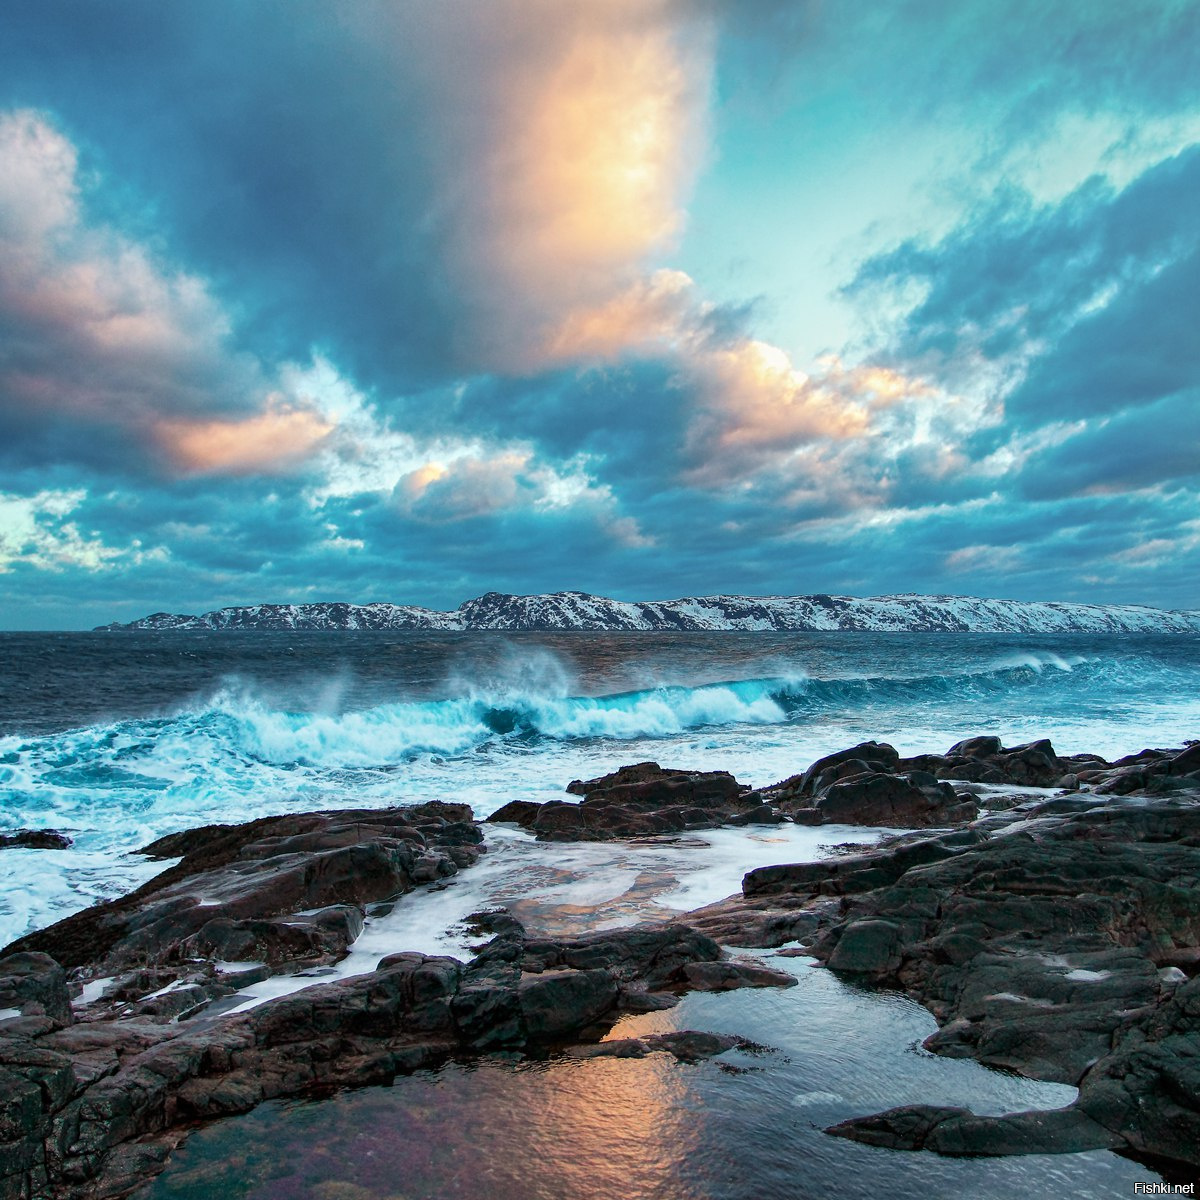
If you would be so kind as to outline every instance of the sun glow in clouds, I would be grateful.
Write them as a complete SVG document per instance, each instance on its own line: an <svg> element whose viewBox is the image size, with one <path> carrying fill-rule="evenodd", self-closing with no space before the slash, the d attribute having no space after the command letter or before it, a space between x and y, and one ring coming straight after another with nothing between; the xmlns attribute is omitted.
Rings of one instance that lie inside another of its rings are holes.
<svg viewBox="0 0 1200 1200"><path fill-rule="evenodd" d="M315 412L280 407L271 409L259 415L232 421L192 421L164 420L157 423L156 432L171 458L180 469L189 473L209 473L250 474L281 469L303 462L333 430L333 424Z"/></svg>
<svg viewBox="0 0 1200 1200"><path fill-rule="evenodd" d="M678 12L659 0L612 0L601 7L503 3L470 11L470 20L453 32L459 54L487 65L467 97L450 93L445 103L466 110L449 125L443 188L450 225L449 263L472 311L464 349L481 366L517 372L535 369L551 357L558 330L572 315L606 305L641 276L651 255L668 250L684 224L682 200L703 157L713 54L712 21L700 12L680 22Z"/></svg>

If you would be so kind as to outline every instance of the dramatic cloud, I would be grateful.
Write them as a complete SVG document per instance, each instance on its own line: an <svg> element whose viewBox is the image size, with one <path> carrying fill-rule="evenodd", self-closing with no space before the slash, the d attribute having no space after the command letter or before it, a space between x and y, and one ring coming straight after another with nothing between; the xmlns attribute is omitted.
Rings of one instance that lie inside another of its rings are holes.
<svg viewBox="0 0 1200 1200"><path fill-rule="evenodd" d="M1200 384L1194 342L1200 322L1200 41L1195 0L1131 0L1129 5L848 1L842 5L614 0L583 6L548 0L442 1L213 0L203 6L42 0L10 6L0 47L0 547L9 621L63 623L253 599L395 599L450 605L477 591L582 588L631 596L704 591L985 591L1022 597L1196 603Z"/></svg>
<svg viewBox="0 0 1200 1200"><path fill-rule="evenodd" d="M436 165L437 211L446 233L447 267L468 302L463 332L477 367L527 371L570 351L568 327L636 282L651 256L670 248L683 228L683 196L704 155L703 137L712 54L712 31L703 10L681 22L676 6L654 0L612 0L600 10L538 0L446 9L427 18L429 44L437 60L471 64L472 79L450 72L436 83L442 120Z"/></svg>
<svg viewBox="0 0 1200 1200"><path fill-rule="evenodd" d="M1200 475L1200 365L1195 352L1195 330L1200 327L1200 231L1189 204L1200 184L1199 146L1156 165L1121 190L1093 181L1055 205L1034 206L1016 197L973 218L936 245L908 244L865 265L854 287L864 292L883 281L903 291L919 280L924 295L896 327L886 355L891 362L916 364L977 395L989 413L985 433L964 446L982 475L1000 471L1029 498L1130 491L1173 482L1195 485Z"/></svg>
<svg viewBox="0 0 1200 1200"><path fill-rule="evenodd" d="M58 573L76 568L89 573L111 567L118 559L138 563L165 560L166 552L160 548L144 552L140 539L133 539L128 548L106 544L97 531L82 532L76 522L68 519L87 498L84 490L70 491L44 491L28 497L0 494L0 574L9 573L17 564Z"/></svg>
<svg viewBox="0 0 1200 1200"><path fill-rule="evenodd" d="M216 421L160 419L153 424L154 432L173 462L184 472L208 473L215 472L250 473L279 468L305 461L334 428L325 418L312 412L283 407L239 420Z"/></svg>
<svg viewBox="0 0 1200 1200"><path fill-rule="evenodd" d="M189 470L268 468L293 457L302 433L313 443L322 427L314 416L296 411L253 414L264 392L261 369L250 357L229 351L229 321L200 278L162 266L146 247L84 217L75 146L40 113L18 111L0 115L0 388L0 420L6 456L69 457L136 470L162 447L170 460Z"/></svg>

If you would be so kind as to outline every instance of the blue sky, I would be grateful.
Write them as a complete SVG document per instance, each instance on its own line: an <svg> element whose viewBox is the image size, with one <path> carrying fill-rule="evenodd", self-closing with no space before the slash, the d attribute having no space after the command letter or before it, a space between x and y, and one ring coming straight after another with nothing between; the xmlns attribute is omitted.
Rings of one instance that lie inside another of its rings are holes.
<svg viewBox="0 0 1200 1200"><path fill-rule="evenodd" d="M723 592L759 594L928 592L1200 606L1200 4L1198 0L738 2L445 0L90 2L11 0L0 14L0 628L61 628L252 601L385 600L447 608L484 591L585 590L635 600Z"/></svg>

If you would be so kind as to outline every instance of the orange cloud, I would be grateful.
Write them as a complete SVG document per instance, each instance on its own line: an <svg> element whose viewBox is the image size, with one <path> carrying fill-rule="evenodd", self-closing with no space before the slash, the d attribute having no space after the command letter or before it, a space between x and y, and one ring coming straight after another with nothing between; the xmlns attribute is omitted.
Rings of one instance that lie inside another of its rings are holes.
<svg viewBox="0 0 1200 1200"><path fill-rule="evenodd" d="M335 426L313 404L272 390L263 363L228 349L229 318L201 278L167 268L147 247L110 228L89 223L79 203L76 150L69 140L39 113L23 110L0 114L0 312L0 323L24 331L21 354L0 354L0 404L19 406L47 423L71 419L86 423L95 440L147 452L157 466L163 459L184 473L247 473L287 469L317 448Z"/></svg>
<svg viewBox="0 0 1200 1200"><path fill-rule="evenodd" d="M709 18L702 14L683 20L665 0L610 0L602 5L570 5L544 0L532 3L500 3L470 10L470 20L453 28L456 55L481 74L445 98L462 116L447 121L444 171L450 271L473 310L464 341L475 366L518 372L540 367L565 318L606 304L641 275L651 254L668 248L683 226L682 198L701 159L712 56Z"/></svg>
<svg viewBox="0 0 1200 1200"><path fill-rule="evenodd" d="M569 312L549 335L541 350L545 358L552 361L577 360L612 360L631 349L674 345L693 338L694 284L690 277L681 271L659 270L602 304Z"/></svg>
<svg viewBox="0 0 1200 1200"><path fill-rule="evenodd" d="M155 427L159 443L177 468L189 473L253 474L287 469L309 456L335 427L313 411L294 409L273 409L258 415L238 420L160 420Z"/></svg>

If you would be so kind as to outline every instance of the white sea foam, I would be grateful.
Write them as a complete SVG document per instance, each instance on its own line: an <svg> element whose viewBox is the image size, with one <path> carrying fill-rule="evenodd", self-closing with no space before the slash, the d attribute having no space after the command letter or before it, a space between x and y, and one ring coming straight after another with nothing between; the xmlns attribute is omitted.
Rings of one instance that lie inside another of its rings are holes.
<svg viewBox="0 0 1200 1200"><path fill-rule="evenodd" d="M814 861L827 857L837 843L873 844L891 831L848 826L808 827L786 824L766 830L746 827L707 831L699 835L643 843L538 843L527 832L504 826L488 827L488 853L475 865L440 888L423 888L402 898L388 915L369 918L346 958L325 973L275 977L244 989L244 999L229 1011L238 1012L311 985L371 972L386 955L407 951L468 959L483 937L469 929L465 919L474 912L504 906L521 919L532 933L566 936L604 928L620 928L689 911L739 892L743 874L751 868L774 863Z"/></svg>
<svg viewBox="0 0 1200 1200"><path fill-rule="evenodd" d="M1060 753L1090 750L1115 758L1150 744L1179 745L1200 727L1195 675L1160 659L1076 654L1037 647L996 656L965 644L959 661L944 666L927 654L905 660L925 671L857 672L853 656L844 656L820 678L777 658L777 674L684 686L663 683L608 695L579 695L579 683L556 657L530 647L468 681L468 672L443 687L443 698L391 701L341 713L348 681L337 673L309 695L305 712L288 711L244 683L227 683L203 700L174 712L30 737L0 737L0 827L57 828L76 839L71 850L6 850L3 856L8 885L0 894L0 944L94 902L132 889L164 867L133 852L164 834L216 821L242 822L268 813L455 800L486 816L511 799L558 799L569 780L597 776L630 762L653 759L667 766L728 770L748 785L763 786L802 770L817 757L870 737L891 742L905 754L942 751L966 734L993 733L1012 744L1050 735ZM653 675L657 660L648 660L624 673Z"/></svg>

